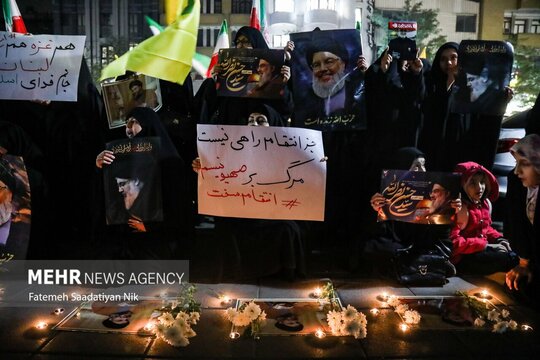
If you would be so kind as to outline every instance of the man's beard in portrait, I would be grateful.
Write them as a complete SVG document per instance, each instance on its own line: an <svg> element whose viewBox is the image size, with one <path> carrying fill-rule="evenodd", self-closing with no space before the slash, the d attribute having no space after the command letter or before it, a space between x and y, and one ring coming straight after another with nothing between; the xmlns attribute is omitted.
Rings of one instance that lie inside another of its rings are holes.
<svg viewBox="0 0 540 360"><path fill-rule="evenodd" d="M134 192L136 193L130 192L129 194L125 194L124 199L124 203L126 210L130 210L133 205L139 194L139 192Z"/></svg>
<svg viewBox="0 0 540 360"><path fill-rule="evenodd" d="M312 87L315 94L320 97L323 98L331 97L340 91L345 85L345 81L340 81L343 80L345 71L342 69L334 74L331 80L325 83L321 82L313 73L313 80Z"/></svg>
<svg viewBox="0 0 540 360"><path fill-rule="evenodd" d="M429 213L435 213L441 210L441 206L442 208L446 201L446 199L444 198L438 198L434 200L433 199L429 210Z"/></svg>
<svg viewBox="0 0 540 360"><path fill-rule="evenodd" d="M12 201L5 201L4 203L0 204L0 225L4 224L11 218L13 210L13 206L11 202Z"/></svg>

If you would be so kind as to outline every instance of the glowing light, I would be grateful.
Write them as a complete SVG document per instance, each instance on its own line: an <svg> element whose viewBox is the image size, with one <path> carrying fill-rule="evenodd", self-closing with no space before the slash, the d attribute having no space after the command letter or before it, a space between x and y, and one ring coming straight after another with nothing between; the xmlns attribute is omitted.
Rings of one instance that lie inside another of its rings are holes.
<svg viewBox="0 0 540 360"><path fill-rule="evenodd" d="M151 331L153 330L155 325L154 322L150 321L143 327L145 328L142 328L146 331Z"/></svg>
<svg viewBox="0 0 540 360"><path fill-rule="evenodd" d="M240 333L235 331L231 331L233 332L230 332L229 337L232 339L236 339L240 337Z"/></svg>
<svg viewBox="0 0 540 360"><path fill-rule="evenodd" d="M521 329L524 331L532 331L533 329L530 325L524 324L522 326L521 324Z"/></svg>
<svg viewBox="0 0 540 360"><path fill-rule="evenodd" d="M326 338L326 333L321 329L317 329L315 332L315 336L320 339L324 338L325 336Z"/></svg>
<svg viewBox="0 0 540 360"><path fill-rule="evenodd" d="M57 308L54 310L54 314L57 315L59 315L63 313L64 313L65 309L64 311L64 308Z"/></svg>
<svg viewBox="0 0 540 360"><path fill-rule="evenodd" d="M35 327L40 330L47 328L48 324L44 321L40 321L36 323Z"/></svg>
<svg viewBox="0 0 540 360"><path fill-rule="evenodd" d="M370 313L376 316L380 313L380 310L377 308L372 308L370 311Z"/></svg>
<svg viewBox="0 0 540 360"><path fill-rule="evenodd" d="M409 330L409 326L407 324L403 323L402 322L399 326L400 330L403 332L407 332Z"/></svg>
<svg viewBox="0 0 540 360"><path fill-rule="evenodd" d="M322 289L319 287L318 287L314 289L313 294L314 297L320 298L322 294Z"/></svg>
<svg viewBox="0 0 540 360"><path fill-rule="evenodd" d="M230 296L226 295L222 294L224 295L220 295L219 298L220 299L222 304L228 304L232 302L232 300Z"/></svg>
<svg viewBox="0 0 540 360"><path fill-rule="evenodd" d="M80 312L77 312L76 315L77 318L80 318L81 314Z"/></svg>
<svg viewBox="0 0 540 360"><path fill-rule="evenodd" d="M386 302L388 301L391 295L387 292L383 292L383 293L378 295L377 298L379 301Z"/></svg>

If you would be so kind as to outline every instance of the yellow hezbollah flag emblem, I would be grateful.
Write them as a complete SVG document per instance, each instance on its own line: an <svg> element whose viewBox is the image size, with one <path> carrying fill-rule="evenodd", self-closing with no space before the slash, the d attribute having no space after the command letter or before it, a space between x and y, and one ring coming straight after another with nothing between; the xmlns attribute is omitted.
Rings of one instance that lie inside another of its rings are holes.
<svg viewBox="0 0 540 360"><path fill-rule="evenodd" d="M103 69L100 80L124 75L126 71L132 71L165 80L182 84L190 72L192 60L196 50L197 32L200 15L200 5L199 0L180 0L177 13L176 20L159 34L149 38L111 63Z"/></svg>

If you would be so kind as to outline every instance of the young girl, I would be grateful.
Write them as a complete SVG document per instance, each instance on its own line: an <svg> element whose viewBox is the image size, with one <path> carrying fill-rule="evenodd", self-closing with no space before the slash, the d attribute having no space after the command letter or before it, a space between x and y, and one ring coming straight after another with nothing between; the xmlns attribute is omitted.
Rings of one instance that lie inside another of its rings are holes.
<svg viewBox="0 0 540 360"><path fill-rule="evenodd" d="M479 164L471 162L457 164L455 171L462 174L463 202L463 207L458 214L457 221L451 232L451 237L453 245L451 260L456 266L458 272L481 274L489 274L502 271L507 271L517 264L517 256L511 249L508 241L504 239L502 234L492 227L491 212L491 202L497 199L499 193L498 184L493 174Z"/></svg>
<svg viewBox="0 0 540 360"><path fill-rule="evenodd" d="M514 170L514 176L510 176L507 199L508 205L508 215L505 224L505 231L519 256L519 264L509 271L506 275L506 285L512 290L518 291L534 304L538 304L539 294L539 275L538 263L540 256L539 242L540 233L539 228L540 222L537 204L538 196L538 188L540 184L540 135L533 134L525 137L511 148L511 152L516 160L516 166Z"/></svg>

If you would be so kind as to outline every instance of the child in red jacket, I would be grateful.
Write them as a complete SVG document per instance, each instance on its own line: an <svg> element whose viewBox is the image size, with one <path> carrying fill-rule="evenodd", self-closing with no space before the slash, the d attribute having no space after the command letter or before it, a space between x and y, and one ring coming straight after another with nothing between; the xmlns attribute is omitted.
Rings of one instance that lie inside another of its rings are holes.
<svg viewBox="0 0 540 360"><path fill-rule="evenodd" d="M493 174L479 164L471 162L457 164L455 171L462 174L461 182L463 191L462 201L463 206L457 217L457 221L451 232L451 237L453 245L451 260L456 266L458 273L470 273L484 275L502 271L506 272L518 264L518 257L511 249L508 241L504 239L502 234L492 227L491 212L491 201L497 200L499 192L498 184Z"/></svg>

